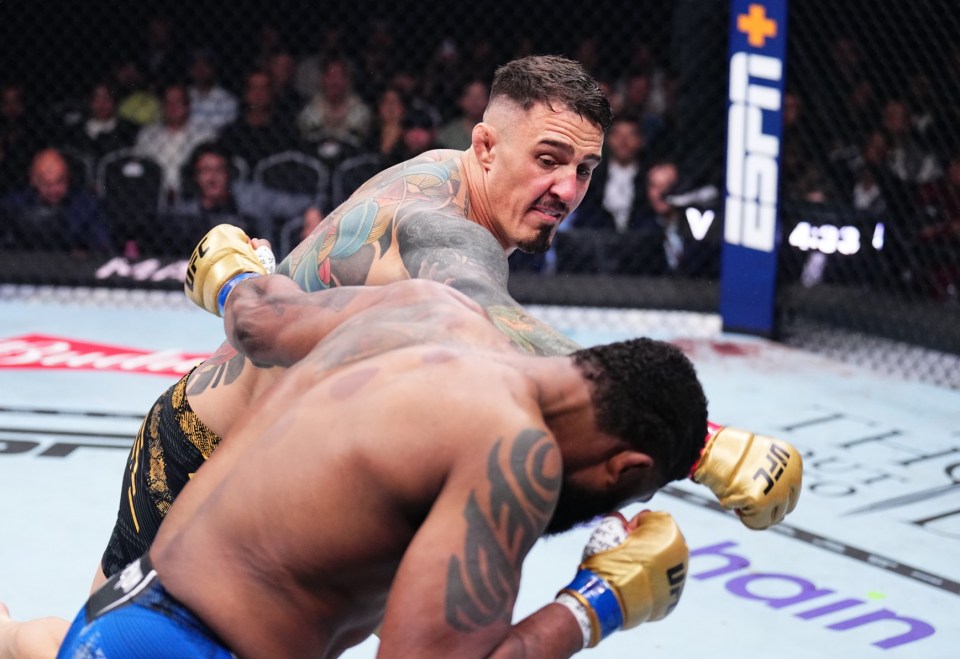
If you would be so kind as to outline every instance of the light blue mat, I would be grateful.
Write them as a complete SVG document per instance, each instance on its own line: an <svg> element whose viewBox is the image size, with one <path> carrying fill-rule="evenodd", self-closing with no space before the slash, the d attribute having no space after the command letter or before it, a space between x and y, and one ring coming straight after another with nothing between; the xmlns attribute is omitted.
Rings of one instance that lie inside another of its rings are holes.
<svg viewBox="0 0 960 659"><path fill-rule="evenodd" d="M830 657L956 657L960 643L960 402L960 391L904 382L763 341L722 335L689 338L663 331L658 338L676 339L696 363L709 397L712 420L780 436L794 443L806 456L804 492L799 507L778 532L751 532L730 515L715 511L708 490L687 482L657 496L648 506L674 513L694 553L682 602L669 619L610 637L589 657L735 657L742 659ZM84 601L115 514L126 451L148 406L176 376L141 373L142 365L210 351L221 342L221 321L184 305L97 306L11 301L0 303L0 595L18 618L51 615L72 617ZM581 529L537 544L527 562L516 612L519 618L547 602L571 578L588 531ZM38 335L162 355L134 360L132 371L38 368L22 346L18 354L8 339ZM572 326L560 327L582 344L630 337L631 330ZM375 656L376 641L369 641L347 654L354 658Z"/></svg>

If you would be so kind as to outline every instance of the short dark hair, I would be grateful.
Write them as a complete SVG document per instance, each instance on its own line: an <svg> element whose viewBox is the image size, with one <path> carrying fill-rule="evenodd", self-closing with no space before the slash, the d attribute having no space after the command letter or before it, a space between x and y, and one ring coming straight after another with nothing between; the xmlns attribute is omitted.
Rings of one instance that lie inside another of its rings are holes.
<svg viewBox="0 0 960 659"><path fill-rule="evenodd" d="M189 163L191 173L195 172L200 159L206 155L214 155L222 158L227 165L228 169L233 157L231 151L220 142L212 140L201 143L195 147L190 156Z"/></svg>
<svg viewBox="0 0 960 659"><path fill-rule="evenodd" d="M700 454L707 431L707 401L693 365L680 349L666 342L645 338L641 338L578 350L570 356L592 386L592 395L598 427L601 431L624 440L654 458L668 482L685 478Z"/></svg>
<svg viewBox="0 0 960 659"><path fill-rule="evenodd" d="M601 128L605 133L612 123L612 113L609 102L595 80L579 62L555 55L535 55L516 59L497 68L490 91L491 102L501 96L508 98L527 110L537 103L542 103L553 109L555 104L563 105Z"/></svg>

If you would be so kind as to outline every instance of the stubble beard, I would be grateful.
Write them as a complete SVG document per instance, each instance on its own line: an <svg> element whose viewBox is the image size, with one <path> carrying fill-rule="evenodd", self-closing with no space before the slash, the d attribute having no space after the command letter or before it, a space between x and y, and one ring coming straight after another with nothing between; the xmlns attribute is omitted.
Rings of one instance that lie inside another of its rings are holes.
<svg viewBox="0 0 960 659"><path fill-rule="evenodd" d="M552 243L554 232L554 225L543 225L537 230L537 234L533 239L518 242L517 248L523 252L533 254L541 254L548 251Z"/></svg>

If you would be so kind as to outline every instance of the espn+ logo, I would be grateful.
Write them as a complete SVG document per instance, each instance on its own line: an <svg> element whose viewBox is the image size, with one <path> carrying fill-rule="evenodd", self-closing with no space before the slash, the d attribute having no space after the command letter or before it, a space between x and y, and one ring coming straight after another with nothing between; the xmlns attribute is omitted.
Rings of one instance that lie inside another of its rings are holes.
<svg viewBox="0 0 960 659"><path fill-rule="evenodd" d="M779 84L783 74L783 65L781 59L755 53L737 52L731 57L730 70L726 183L727 191L724 236L725 242L764 252L772 252L775 247L778 192L778 161L780 150L780 137L764 132L764 112L780 114L782 99Z"/></svg>

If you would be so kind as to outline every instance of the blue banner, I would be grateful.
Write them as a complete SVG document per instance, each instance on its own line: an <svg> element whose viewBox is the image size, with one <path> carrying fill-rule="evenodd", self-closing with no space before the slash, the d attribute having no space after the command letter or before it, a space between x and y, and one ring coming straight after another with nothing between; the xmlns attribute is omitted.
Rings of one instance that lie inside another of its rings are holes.
<svg viewBox="0 0 960 659"><path fill-rule="evenodd" d="M732 0L729 45L729 74L723 251L721 264L720 309L725 330L770 336L775 333L775 304L778 244L780 240L779 219L779 179L786 44L787 0Z"/></svg>

